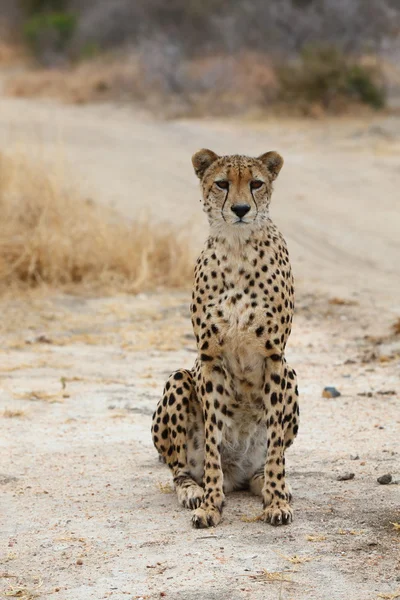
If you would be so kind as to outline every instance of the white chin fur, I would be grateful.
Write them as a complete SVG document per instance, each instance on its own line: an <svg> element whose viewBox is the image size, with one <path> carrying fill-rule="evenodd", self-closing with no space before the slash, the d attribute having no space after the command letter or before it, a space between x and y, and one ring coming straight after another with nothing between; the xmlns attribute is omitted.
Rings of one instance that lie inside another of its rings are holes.
<svg viewBox="0 0 400 600"><path fill-rule="evenodd" d="M260 214L254 219L250 218L246 221L239 222L237 221L231 221L231 222L223 220L222 216L217 219L210 220L210 232L212 236L221 236L228 241L232 241L233 244L240 242L240 241L248 238L251 233L260 229L261 229L266 218L260 218Z"/></svg>

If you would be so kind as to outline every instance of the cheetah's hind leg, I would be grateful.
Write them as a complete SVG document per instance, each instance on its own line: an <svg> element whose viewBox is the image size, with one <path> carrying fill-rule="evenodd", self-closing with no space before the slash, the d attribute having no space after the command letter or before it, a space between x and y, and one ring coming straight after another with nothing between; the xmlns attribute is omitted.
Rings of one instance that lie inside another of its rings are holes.
<svg viewBox="0 0 400 600"><path fill-rule="evenodd" d="M202 488L195 480L201 481L202 477L203 449L203 442L201 433L204 429L202 413L196 396L191 372L183 369L171 374L165 386L163 397L159 402L152 421L152 431L153 443L160 454L171 469L179 503L186 508L193 509L200 506L204 493Z"/></svg>
<svg viewBox="0 0 400 600"><path fill-rule="evenodd" d="M264 465L257 470L251 478L249 482L249 488L252 493L257 496L262 496L262 490L264 486L265 475L264 474Z"/></svg>

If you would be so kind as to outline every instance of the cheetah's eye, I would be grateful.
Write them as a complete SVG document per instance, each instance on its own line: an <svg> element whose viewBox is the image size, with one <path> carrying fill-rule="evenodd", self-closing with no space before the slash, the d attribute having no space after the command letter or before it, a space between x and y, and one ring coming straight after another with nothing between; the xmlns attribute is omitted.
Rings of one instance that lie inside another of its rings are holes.
<svg viewBox="0 0 400 600"><path fill-rule="evenodd" d="M253 189L260 189L264 182L260 180L254 180L250 182L250 187L253 191Z"/></svg>
<svg viewBox="0 0 400 600"><path fill-rule="evenodd" d="M220 180L215 182L218 188L219 187L220 189L227 190L229 187L229 182L226 180Z"/></svg>

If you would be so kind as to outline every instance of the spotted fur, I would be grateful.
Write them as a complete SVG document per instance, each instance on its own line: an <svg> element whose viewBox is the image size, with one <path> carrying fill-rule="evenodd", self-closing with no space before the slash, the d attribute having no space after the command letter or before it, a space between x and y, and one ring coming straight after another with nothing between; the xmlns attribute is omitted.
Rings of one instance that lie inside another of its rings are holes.
<svg viewBox="0 0 400 600"><path fill-rule="evenodd" d="M285 451L297 435L299 420L298 395L295 371L286 362L284 352L291 328L294 305L293 279L285 240L268 215L273 183L284 161L276 152L268 152L257 158L236 155L220 157L210 150L201 150L193 156L193 166L201 182L203 207L210 223L210 235L196 265L191 309L192 321L199 354L192 370L178 370L170 376L153 417L152 433L154 444L171 469L179 503L193 510L192 522L195 527L216 526L220 521L226 491L248 488L263 499L263 519L275 525L289 523L292 519L291 498L285 476Z"/></svg>

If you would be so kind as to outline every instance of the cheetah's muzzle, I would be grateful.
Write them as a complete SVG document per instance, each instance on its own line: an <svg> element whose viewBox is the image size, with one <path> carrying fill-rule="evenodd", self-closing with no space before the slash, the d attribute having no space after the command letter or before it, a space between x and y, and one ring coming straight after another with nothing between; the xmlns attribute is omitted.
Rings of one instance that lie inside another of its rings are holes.
<svg viewBox="0 0 400 600"><path fill-rule="evenodd" d="M285 452L297 435L299 420L298 395L295 371L287 364L284 352L291 328L294 306L293 279L285 240L269 217L269 207L273 183L284 162L277 152L268 152L257 158L236 155L220 157L210 150L202 150L193 155L193 166L201 182L204 209L210 224L210 235L196 265L191 310L198 355L192 370L178 370L170 376L153 417L152 432L154 444L171 469L180 504L193 510L192 522L195 527L214 527L220 522L225 492L246 488L262 497L264 507L261 519L275 526L292 522L291 494L285 479Z"/></svg>

